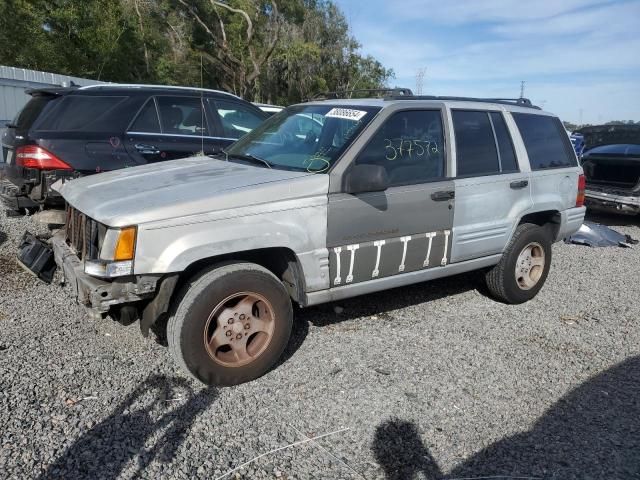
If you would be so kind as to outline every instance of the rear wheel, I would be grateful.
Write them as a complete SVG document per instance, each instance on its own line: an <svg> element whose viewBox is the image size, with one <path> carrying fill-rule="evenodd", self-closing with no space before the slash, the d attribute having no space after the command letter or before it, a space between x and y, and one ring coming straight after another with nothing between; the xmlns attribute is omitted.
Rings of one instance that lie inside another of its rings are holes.
<svg viewBox="0 0 640 480"><path fill-rule="evenodd" d="M506 303L517 304L525 302L536 296L546 281L551 261L551 241L547 230L537 225L526 223L518 226L499 263L486 273L486 282L489 290L494 297Z"/></svg>
<svg viewBox="0 0 640 480"><path fill-rule="evenodd" d="M273 367L286 347L291 333L293 318L291 301L281 281L267 270L257 265L248 263L233 263L212 268L201 273L184 287L168 324L167 332L169 347L173 355L186 371L201 381L211 385L233 385L249 381L259 377Z"/></svg>

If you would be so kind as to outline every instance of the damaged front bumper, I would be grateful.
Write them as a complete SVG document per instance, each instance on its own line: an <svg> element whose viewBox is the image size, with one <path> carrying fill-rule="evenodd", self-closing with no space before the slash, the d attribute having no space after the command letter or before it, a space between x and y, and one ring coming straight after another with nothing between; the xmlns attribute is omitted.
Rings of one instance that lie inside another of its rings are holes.
<svg viewBox="0 0 640 480"><path fill-rule="evenodd" d="M585 192L585 202L587 207L591 209L632 215L636 214L640 214L640 196L636 195L628 195L623 192L613 191L608 191L596 190L587 188Z"/></svg>
<svg viewBox="0 0 640 480"><path fill-rule="evenodd" d="M134 303L153 298L162 275L135 275L107 280L100 279L86 274L84 270L84 264L67 244L65 240L64 231L60 231L51 238L50 243L56 263L61 270L64 278L64 282L70 284L79 303L100 314L108 312L113 306Z"/></svg>

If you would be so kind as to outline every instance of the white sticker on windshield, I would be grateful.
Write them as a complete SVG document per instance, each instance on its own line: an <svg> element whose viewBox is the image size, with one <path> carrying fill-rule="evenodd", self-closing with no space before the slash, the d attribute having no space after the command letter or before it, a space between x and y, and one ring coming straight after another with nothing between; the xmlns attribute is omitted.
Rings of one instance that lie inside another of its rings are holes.
<svg viewBox="0 0 640 480"><path fill-rule="evenodd" d="M333 108L324 116L331 118L338 118L356 121L358 121L364 117L367 112L365 111L343 108Z"/></svg>

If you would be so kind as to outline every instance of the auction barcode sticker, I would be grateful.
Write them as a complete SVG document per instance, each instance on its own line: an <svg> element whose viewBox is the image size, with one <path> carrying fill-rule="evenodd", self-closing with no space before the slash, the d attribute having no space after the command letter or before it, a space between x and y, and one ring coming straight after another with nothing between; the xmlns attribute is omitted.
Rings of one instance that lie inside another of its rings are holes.
<svg viewBox="0 0 640 480"><path fill-rule="evenodd" d="M349 120L358 121L364 117L368 113L365 111L342 108L333 108L324 116L331 118L340 118Z"/></svg>

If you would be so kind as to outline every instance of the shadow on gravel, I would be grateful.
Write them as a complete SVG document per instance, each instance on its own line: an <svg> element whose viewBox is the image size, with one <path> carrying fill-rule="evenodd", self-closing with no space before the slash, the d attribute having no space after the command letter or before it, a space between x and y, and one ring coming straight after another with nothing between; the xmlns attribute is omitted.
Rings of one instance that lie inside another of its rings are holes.
<svg viewBox="0 0 640 480"><path fill-rule="evenodd" d="M495 478L516 477L566 479L638 478L640 471L640 398L638 394L640 383L640 356L630 359L594 377L569 393L549 409L529 431L505 438L485 448L448 474L444 475L421 440L416 425L396 419L387 422L377 427L372 450L389 480L412 479L420 472L428 479L472 477Z"/></svg>
<svg viewBox="0 0 640 480"><path fill-rule="evenodd" d="M122 401L110 416L92 428L75 441L53 464L49 465L39 479L95 479L108 480L118 478L129 462L137 457L136 473L131 478L138 478L155 458L163 463L170 463L186 436L191 425L198 415L212 404L218 395L214 388L203 389L195 395L187 380L152 374Z"/></svg>
<svg viewBox="0 0 640 480"><path fill-rule="evenodd" d="M7 240L7 236L4 232L0 231L0 246Z"/></svg>

